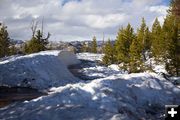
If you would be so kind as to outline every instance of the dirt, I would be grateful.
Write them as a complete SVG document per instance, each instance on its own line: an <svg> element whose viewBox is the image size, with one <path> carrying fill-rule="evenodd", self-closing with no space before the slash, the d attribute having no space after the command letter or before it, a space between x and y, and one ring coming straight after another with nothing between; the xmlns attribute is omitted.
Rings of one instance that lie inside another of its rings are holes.
<svg viewBox="0 0 180 120"><path fill-rule="evenodd" d="M3 107L9 104L16 102L22 101L29 100L45 95L47 95L47 93L41 92L36 89L29 88L23 87L12 87L0 86L0 107Z"/></svg>

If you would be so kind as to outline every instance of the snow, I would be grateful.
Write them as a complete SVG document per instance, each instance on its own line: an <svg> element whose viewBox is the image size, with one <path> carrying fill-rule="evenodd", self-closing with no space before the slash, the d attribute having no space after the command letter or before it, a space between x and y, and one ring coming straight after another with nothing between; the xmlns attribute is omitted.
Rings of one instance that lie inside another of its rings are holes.
<svg viewBox="0 0 180 120"><path fill-rule="evenodd" d="M85 60L90 62L87 62L85 66L83 67L81 71L86 77L86 78L91 79L99 78L103 78L107 77L111 75L122 74L127 74L127 72L125 72L122 70L120 70L118 65L114 64L108 66L108 67L97 64L96 61L102 61L103 55L104 54L100 54L86 53L79 53L78 55L77 53L77 58L81 60ZM95 62L92 62L93 61Z"/></svg>
<svg viewBox="0 0 180 120"><path fill-rule="evenodd" d="M115 70L110 67L101 66L95 65L97 66L86 67L81 70L83 73L84 74L90 79L97 78L102 78L107 77L111 75L115 75L123 72L119 70Z"/></svg>
<svg viewBox="0 0 180 120"><path fill-rule="evenodd" d="M107 66L113 70L118 71L120 71L119 68L119 66L115 64L114 64Z"/></svg>
<svg viewBox="0 0 180 120"><path fill-rule="evenodd" d="M149 59L144 63L147 65L151 66L153 70L157 73L163 73L167 74L167 72L165 68L165 64L161 63L157 64L154 59L155 58L151 58Z"/></svg>
<svg viewBox="0 0 180 120"><path fill-rule="evenodd" d="M70 57L69 61L64 61L69 58L68 54L64 56L60 54L61 52L65 53L62 51L45 51L47 52L43 52L22 56L16 57L0 62L0 85L17 86L30 87L40 89L44 89L49 88L53 86L58 86L65 85L68 83L73 83L78 81L78 78L76 78L71 74L67 68L67 65L75 64L79 64L79 61L75 58L77 57ZM69 62L73 61L72 62L72 63Z"/></svg>
<svg viewBox="0 0 180 120"><path fill-rule="evenodd" d="M37 98L30 101L18 102L5 107L0 109L0 117L3 120L11 119L14 120L24 119L29 120L33 119L34 120L50 120L58 120L60 119L67 120L71 119L76 120L80 120L84 119L93 120L97 119L104 120L108 119L115 120L128 120L151 119L163 119L165 105L170 104L180 104L180 89L162 77L157 74L153 73L138 73L130 74L124 73L120 70L119 70L117 65L111 65L107 67L96 64L90 64L83 68L82 72L94 80L84 82L80 81L76 82L72 82L68 80L66 84L62 85L58 84L52 86L49 90L48 95ZM63 74L67 74L74 78L72 74L70 74L68 70L65 62L61 62L57 56L59 53L56 54L54 53L49 56L47 51L47 55L42 55L47 58L42 60L48 63L48 65L51 60L51 66L46 66L42 64L45 67L37 67L42 71L46 71L48 67L53 66L54 70L63 70ZM97 54L97 55L89 53L81 53L76 56L80 59L94 61L101 60L103 55ZM25 58L30 59L29 57L24 57L19 59L23 63ZM32 55L32 59L36 60L40 53L36 56ZM31 62L27 62L31 65L31 69L35 69L38 64L36 66L32 66ZM64 78L62 76L58 79L61 83ZM19 61L16 57L14 62ZM3 65L4 64L0 64L0 70ZM61 64L61 69L57 66ZM7 62L6 65L13 62ZM59 64L56 64L57 60ZM28 68L27 65L28 64L24 65ZM43 82L49 82L48 80ZM59 69L54 68L55 66ZM41 58L37 60L39 60L40 62ZM56 71L52 71L53 73ZM49 75L45 76L48 77Z"/></svg>
<svg viewBox="0 0 180 120"><path fill-rule="evenodd" d="M145 74L134 74L125 79L122 78L125 76L109 76L108 78L98 79L92 81L87 83L83 83L69 84L65 86L55 88L52 88L48 96L41 97L31 101L22 103L16 104L11 105L5 108L0 108L0 116L3 116L4 119L8 119L11 117L14 119L41 119L46 120L51 119L55 120L62 119L74 119L72 120L81 119L112 119L116 116L116 119L135 119L146 118L156 119L157 117L152 115L148 113L154 111L154 114L163 114L165 104L171 104L180 103L180 90L173 85L169 83L162 78L160 78L154 74Z"/></svg>
<svg viewBox="0 0 180 120"><path fill-rule="evenodd" d="M78 59L92 61L101 61L103 56L104 56L104 54L100 54L90 53L78 53L77 56Z"/></svg>

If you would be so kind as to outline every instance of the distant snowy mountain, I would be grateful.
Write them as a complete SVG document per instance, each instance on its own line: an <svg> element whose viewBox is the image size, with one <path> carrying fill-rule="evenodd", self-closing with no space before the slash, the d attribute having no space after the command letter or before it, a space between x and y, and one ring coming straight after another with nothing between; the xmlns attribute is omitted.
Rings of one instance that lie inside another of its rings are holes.
<svg viewBox="0 0 180 120"><path fill-rule="evenodd" d="M19 44L23 44L24 42L25 41L21 40L10 39L10 43L14 45Z"/></svg>
<svg viewBox="0 0 180 120"><path fill-rule="evenodd" d="M86 45L90 47L92 42L92 40L87 40L83 41L72 41L68 42L58 41L50 41L48 45L48 48L56 50L60 50L67 49L69 47L71 47L75 49L75 52L79 53L80 51L81 53L81 49L84 43L86 43ZM106 41L105 42L98 40L97 43L98 48L101 48ZM113 45L115 41L111 41L111 42Z"/></svg>

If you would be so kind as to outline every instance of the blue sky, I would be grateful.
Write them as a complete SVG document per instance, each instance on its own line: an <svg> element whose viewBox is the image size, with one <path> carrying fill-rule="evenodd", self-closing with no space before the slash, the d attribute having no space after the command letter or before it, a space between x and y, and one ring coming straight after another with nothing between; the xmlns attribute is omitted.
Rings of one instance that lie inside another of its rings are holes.
<svg viewBox="0 0 180 120"><path fill-rule="evenodd" d="M49 32L52 34L50 40L60 41L79 40L87 40L91 39L95 35L98 39L102 39L103 32L105 34L106 40L107 38L115 39L118 29L122 26L126 26L129 21L135 29L135 31L139 27L142 17L144 17L148 26L151 27L154 20L157 17L162 24L165 16L166 16L169 3L169 0L31 0L31 2L27 2L27 0L0 0L0 20L8 26L8 30L10 34L11 38L17 39L28 40L31 38L31 33L30 24L33 19L40 22L44 16L45 29L46 33Z"/></svg>
<svg viewBox="0 0 180 120"><path fill-rule="evenodd" d="M169 5L170 1L171 0L163 0L163 3L165 3L165 5Z"/></svg>
<svg viewBox="0 0 180 120"><path fill-rule="evenodd" d="M79 2L81 2L81 0L64 0L62 1L62 5L63 7L66 3L74 1Z"/></svg>

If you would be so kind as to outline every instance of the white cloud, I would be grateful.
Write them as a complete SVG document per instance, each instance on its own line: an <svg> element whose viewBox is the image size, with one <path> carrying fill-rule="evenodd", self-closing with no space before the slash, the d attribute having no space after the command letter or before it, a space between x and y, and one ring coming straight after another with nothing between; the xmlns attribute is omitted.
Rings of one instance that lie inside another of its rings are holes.
<svg viewBox="0 0 180 120"><path fill-rule="evenodd" d="M103 29L110 27L114 27L121 24L123 22L128 18L127 15L123 14L109 14L104 16L98 15L88 15L84 17L84 18L86 22L87 26L94 28L98 28Z"/></svg>
<svg viewBox="0 0 180 120"><path fill-rule="evenodd" d="M153 6L149 7L149 10L152 12L156 12L160 14L165 15L167 14L168 7L166 6L161 5L159 6Z"/></svg>
<svg viewBox="0 0 180 120"><path fill-rule="evenodd" d="M106 36L115 38L117 31L119 27L125 25L129 22L136 28L139 24L142 17L145 17L148 25L152 25L151 24L155 17L159 17L161 22L163 21L163 17L166 15L166 11L168 7L163 5L162 2L164 0L105 0L107 1L101 0L72 0L68 2L68 0L64 3L63 0L31 0L29 3L25 0L0 0L0 21L4 21L8 27L8 29L12 38L21 39L27 39L31 36L30 29L29 25L30 25L31 20L35 18L41 20L44 15L46 25L44 29L52 34L51 40L67 40L90 39L94 35L99 36L99 40L101 37L103 32L105 32Z"/></svg>
<svg viewBox="0 0 180 120"><path fill-rule="evenodd" d="M164 23L164 20L167 13L168 8L169 7L160 5L158 6L153 6L149 7L149 11L153 13L157 14L157 17L161 25ZM154 18L151 23L151 26L155 20L155 18Z"/></svg>

